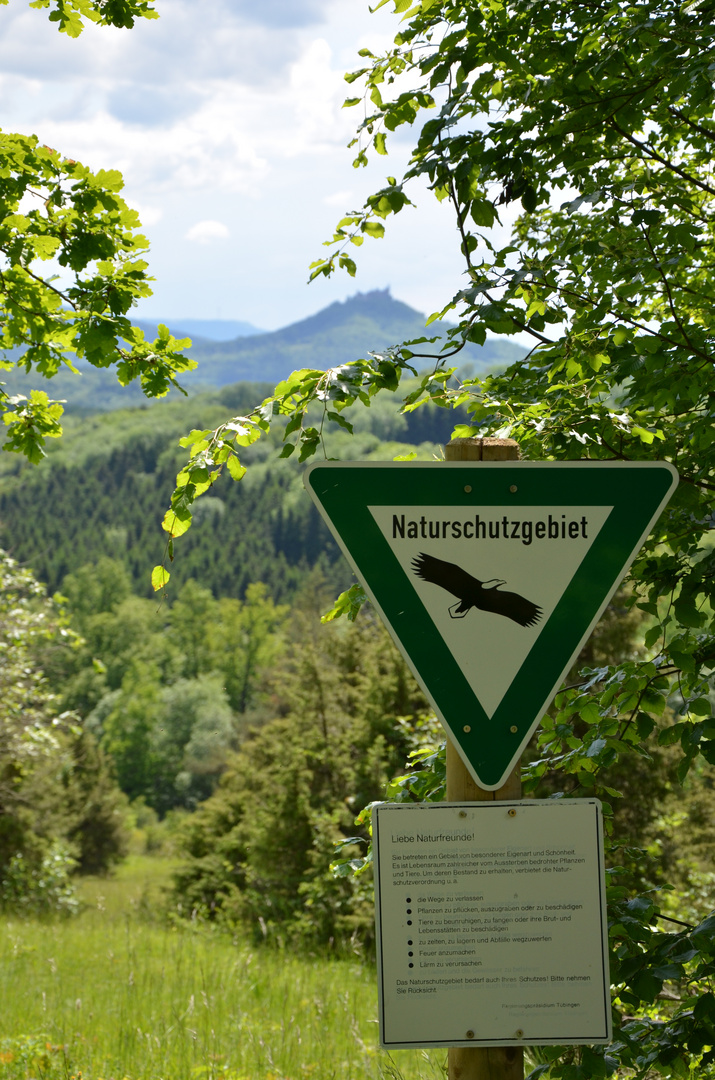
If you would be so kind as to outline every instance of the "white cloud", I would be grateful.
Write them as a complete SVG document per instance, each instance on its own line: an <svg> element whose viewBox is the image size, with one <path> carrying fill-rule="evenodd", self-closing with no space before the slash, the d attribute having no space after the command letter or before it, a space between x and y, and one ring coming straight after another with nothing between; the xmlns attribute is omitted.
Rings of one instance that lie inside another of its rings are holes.
<svg viewBox="0 0 715 1080"><path fill-rule="evenodd" d="M274 80L297 55L303 35L312 27L323 23L332 0L198 0L173 0L160 6L161 17L156 20L137 19L131 31L87 24L78 40L59 33L45 13L14 7L0 9L0 70L43 79L75 79L83 77L137 80L163 86L174 82L178 88L188 72L191 78L228 77L254 84Z"/></svg>
<svg viewBox="0 0 715 1080"><path fill-rule="evenodd" d="M185 239L202 244L208 244L216 240L222 240L227 238L230 234L229 230L226 225L221 222L214 220L209 219L200 221L195 224L185 233Z"/></svg>
<svg viewBox="0 0 715 1080"><path fill-rule="evenodd" d="M323 205L344 210L347 206L355 201L353 190L342 190L323 197L322 201Z"/></svg>
<svg viewBox="0 0 715 1080"><path fill-rule="evenodd" d="M118 168L124 176L127 198L134 202L154 204L159 195L167 191L204 189L208 198L215 189L251 194L268 169L268 162L258 153L255 135L249 128L243 131L232 126L227 113L229 100L235 100L229 87L224 95L215 87L197 112L159 128L138 127L120 120L101 109L90 116L69 120L46 119L34 129L40 140L93 168Z"/></svg>
<svg viewBox="0 0 715 1080"><path fill-rule="evenodd" d="M292 137L285 147L287 154L302 153L310 146L313 153L341 146L352 131L352 119L342 114L342 103L345 97L345 85L342 71L332 66L332 49L325 39L319 38L312 41L291 67L288 94L293 116Z"/></svg>
<svg viewBox="0 0 715 1080"><path fill-rule="evenodd" d="M287 159L345 156L344 146L352 134L355 118L341 107L346 93L342 55L337 59L327 38L315 35L314 25L329 16L330 32L342 40L355 22L364 0L268 0L257 16L253 0L171 0L157 21L138 20L132 32L88 26L78 40L68 40L37 11L0 8L0 92L3 102L3 129L37 133L41 141L94 168L119 168L125 176L127 198L149 204L168 190L222 190L260 198L266 177Z"/></svg>

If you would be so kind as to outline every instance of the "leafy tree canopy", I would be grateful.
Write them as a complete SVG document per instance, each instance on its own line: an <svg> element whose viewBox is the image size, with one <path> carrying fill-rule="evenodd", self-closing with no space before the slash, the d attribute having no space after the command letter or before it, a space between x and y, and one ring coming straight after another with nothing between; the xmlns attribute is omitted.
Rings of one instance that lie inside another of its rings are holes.
<svg viewBox="0 0 715 1080"><path fill-rule="evenodd" d="M138 216L122 198L123 177L115 170L93 171L29 136L0 131L0 348L6 351L0 369L9 370L16 365L50 378L64 365L73 370L72 354L99 369L116 363L117 378L123 386L138 378L147 397L163 396L176 383L176 376L196 365L179 351L188 341L177 342L162 325L153 343L127 318L132 304L151 293L145 258L148 244L141 232ZM62 404L51 401L43 390L12 396L0 390L0 408L7 431L4 449L25 454L33 463L42 459L44 439L61 435ZM132 27L136 17L156 18L152 0L34 0L30 7L51 9L49 19L70 36L79 36L86 21L119 27Z"/></svg>
<svg viewBox="0 0 715 1080"><path fill-rule="evenodd" d="M31 0L29 7L40 9L51 9L49 20L58 23L58 29L72 37L78 37L85 25L85 20L101 25L110 25L123 28L132 28L136 17L157 18L158 14L153 7L154 0ZM5 6L10 0L0 0Z"/></svg>

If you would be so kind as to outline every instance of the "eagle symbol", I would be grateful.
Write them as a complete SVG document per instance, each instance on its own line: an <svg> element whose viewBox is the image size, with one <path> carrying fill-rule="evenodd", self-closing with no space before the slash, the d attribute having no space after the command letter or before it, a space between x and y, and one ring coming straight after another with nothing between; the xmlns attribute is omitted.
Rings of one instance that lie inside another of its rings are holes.
<svg viewBox="0 0 715 1080"><path fill-rule="evenodd" d="M458 602L448 608L451 618L462 618L473 608L498 614L510 619L522 626L527 627L535 625L542 616L542 609L516 592L501 591L501 586L506 584L505 580L496 578L485 581L480 581L455 564L421 552L412 562L413 572L422 579L437 585L458 598Z"/></svg>

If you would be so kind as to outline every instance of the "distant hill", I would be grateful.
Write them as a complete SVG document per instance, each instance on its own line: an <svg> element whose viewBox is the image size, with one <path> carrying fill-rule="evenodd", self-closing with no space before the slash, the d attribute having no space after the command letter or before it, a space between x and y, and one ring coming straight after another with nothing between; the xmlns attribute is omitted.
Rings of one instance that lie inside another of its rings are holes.
<svg viewBox="0 0 715 1080"><path fill-rule="evenodd" d="M369 351L379 351L413 338L438 335L451 324L436 323L425 329L425 316L390 295L389 289L357 294L343 302L336 301L316 314L277 331L221 342L195 341L191 354L199 361L199 368L186 381L198 381L216 387L242 380L264 380L276 382L284 378L293 370L305 367L323 369L363 357ZM526 352L523 348L505 339L493 339L482 346L468 344L453 362L472 366L475 371L513 362ZM422 345L421 351L432 354L438 352L439 345ZM429 366L429 359L416 359L415 364L419 369Z"/></svg>
<svg viewBox="0 0 715 1080"><path fill-rule="evenodd" d="M168 326L176 338L180 338L188 336L195 340L218 341L222 342L231 341L240 337L262 334L266 332L246 321L216 319L212 320L185 318L171 319L163 318L135 320L137 324L141 327L147 336L155 337L157 328L160 323Z"/></svg>
<svg viewBox="0 0 715 1080"><path fill-rule="evenodd" d="M307 367L322 369L365 357L369 351L379 351L410 339L444 333L450 323L435 323L425 329L425 316L390 295L389 289L357 294L343 302L335 302L314 315L273 332L243 333L229 341L211 340L210 335L230 326L251 326L237 321L185 319L168 325L175 337L192 336L191 354L198 362L198 368L180 380L187 390L195 392L246 381L276 384L296 369ZM40 376L17 371L2 373L2 381L9 393L26 393L31 389L45 389L53 399L67 399L66 410L79 415L138 405L145 400L137 383L121 389L111 368L97 371L78 360L79 376L64 371L48 382ZM469 344L449 362L478 373L498 365L506 366L525 354L525 349L505 338L488 339L484 346ZM155 334L154 322L137 321L151 340ZM438 353L439 342L420 346L423 353ZM418 370L429 367L429 359L414 358Z"/></svg>

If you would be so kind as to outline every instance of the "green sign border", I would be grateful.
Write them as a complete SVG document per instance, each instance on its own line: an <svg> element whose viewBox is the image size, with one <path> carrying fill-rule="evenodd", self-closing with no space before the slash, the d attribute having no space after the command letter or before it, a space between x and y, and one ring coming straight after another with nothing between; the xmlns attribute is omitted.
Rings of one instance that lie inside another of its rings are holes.
<svg viewBox="0 0 715 1080"><path fill-rule="evenodd" d="M313 464L305 473L305 484L335 537L480 786L490 790L500 787L513 767L562 680L676 486L678 472L668 463L539 462L350 463L329 461ZM464 506L465 510L489 507L614 506L610 514L491 719L487 716L367 507L376 506Z"/></svg>

